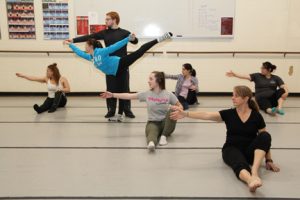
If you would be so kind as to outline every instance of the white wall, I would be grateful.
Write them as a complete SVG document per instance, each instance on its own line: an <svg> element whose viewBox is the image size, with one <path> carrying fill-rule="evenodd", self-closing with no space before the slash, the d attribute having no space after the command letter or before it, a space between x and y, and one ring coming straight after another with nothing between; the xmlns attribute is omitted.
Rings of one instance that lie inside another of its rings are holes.
<svg viewBox="0 0 300 200"><path fill-rule="evenodd" d="M234 39L193 39L175 40L161 44L153 49L159 51L175 50L184 51L300 51L300 0L236 0L235 35ZM300 56L289 56L285 58L281 55L236 55L233 59L232 55L181 55L165 55L147 55L131 67L131 91L141 91L147 89L147 77L152 70L162 70L168 73L180 73L182 63L189 62L196 68L200 84L200 92L230 92L233 86L239 84L247 84L253 88L253 84L239 80L225 77L225 72L231 69L243 73L250 73L259 71L261 63L268 60L278 66L276 74L282 77L289 87L291 92L300 93L299 75L300 65ZM79 92L101 91L105 90L105 76L92 68L92 64L76 57L72 54L52 54L48 56L44 54L14 54L0 53L0 92L18 92L45 91L45 85L29 82L15 77L15 72L21 72L32 75L45 75L46 66L54 62L58 63L61 73L69 79L72 91ZM43 41L42 12L41 1L35 0L35 14L37 39L24 41L18 40L8 40L6 9L5 0L0 0L0 19L1 31L0 50L70 50L63 46L61 41ZM70 15L70 24L71 36L75 35L75 16ZM167 88L173 90L175 86L175 81L167 81ZM288 76L288 69L290 65L294 66L294 76ZM141 41L138 46L129 45L129 50L133 50L146 41ZM72 1L70 1L70 12L74 14ZM122 21L121 27L126 29L126 21Z"/></svg>

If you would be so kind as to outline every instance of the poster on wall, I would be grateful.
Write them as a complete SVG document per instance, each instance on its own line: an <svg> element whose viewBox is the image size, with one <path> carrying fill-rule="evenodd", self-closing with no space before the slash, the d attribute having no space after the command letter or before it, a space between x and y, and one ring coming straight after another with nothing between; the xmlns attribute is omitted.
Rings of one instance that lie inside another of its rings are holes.
<svg viewBox="0 0 300 200"><path fill-rule="evenodd" d="M32 0L6 0L7 11L8 19L8 25L9 39L35 39L36 37L35 29L34 8L34 1Z"/></svg>
<svg viewBox="0 0 300 200"><path fill-rule="evenodd" d="M233 35L233 18L231 17L222 17L221 20L221 35Z"/></svg>
<svg viewBox="0 0 300 200"><path fill-rule="evenodd" d="M106 25L104 24L92 24L94 25L90 25L90 34L96 33L101 31L107 29Z"/></svg>
<svg viewBox="0 0 300 200"><path fill-rule="evenodd" d="M43 0L42 7L43 7L44 37L45 40L61 40L68 39L69 37L69 25L68 0Z"/></svg>
<svg viewBox="0 0 300 200"><path fill-rule="evenodd" d="M76 17L77 23L77 35L85 35L89 34L89 23L88 16L78 16Z"/></svg>

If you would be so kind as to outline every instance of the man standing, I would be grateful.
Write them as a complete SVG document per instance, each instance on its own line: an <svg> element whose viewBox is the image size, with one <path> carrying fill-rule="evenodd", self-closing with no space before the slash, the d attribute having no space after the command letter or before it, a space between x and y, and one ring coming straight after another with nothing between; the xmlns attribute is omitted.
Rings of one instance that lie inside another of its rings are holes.
<svg viewBox="0 0 300 200"><path fill-rule="evenodd" d="M100 32L75 38L67 40L74 43L84 42L91 38L98 40L104 40L105 45L107 47L127 37L131 33L126 30L119 27L120 18L118 12L107 12L105 22L108 29L100 31ZM129 70L118 75L119 76L106 75L106 79L107 91L115 93L125 93L130 92L129 81ZM119 99L118 120L122 120L122 115L124 111L126 117L135 118L135 117L131 110L131 104L130 100L123 100ZM117 103L117 98L106 99L108 111L104 118L111 118L115 115ZM122 57L127 55L127 44L123 47L110 55ZM133 41L130 42L134 44L139 43L137 38Z"/></svg>

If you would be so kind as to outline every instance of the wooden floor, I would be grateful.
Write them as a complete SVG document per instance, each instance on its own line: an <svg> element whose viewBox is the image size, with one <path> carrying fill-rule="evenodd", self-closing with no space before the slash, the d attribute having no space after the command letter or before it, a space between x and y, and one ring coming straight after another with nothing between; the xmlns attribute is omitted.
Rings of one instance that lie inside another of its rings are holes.
<svg viewBox="0 0 300 200"><path fill-rule="evenodd" d="M221 123L208 122L200 120L186 119L179 122L174 133L169 139L169 144L165 147L159 147L155 153L149 153L146 149L145 132L145 125L147 117L145 104L135 101L131 102L136 119L127 119L122 123L110 123L103 117L106 112L105 102L96 97L70 97L66 108L62 108L51 114L47 113L37 115L32 108L33 103L42 103L44 99L40 97L0 97L0 199L173 199L248 199L255 198L272 199L276 198L283 199L300 198L300 167L300 98L289 98L285 105L286 116L271 117L262 113L267 124L267 130L272 134L272 143L273 159L282 168L278 174L265 170L263 163L260 171L263 182L263 187L259 188L256 193L250 193L245 185L237 179L231 169L223 163L221 155L221 148L225 140L225 125ZM190 109L194 110L217 111L232 106L230 97L200 97L198 106Z"/></svg>

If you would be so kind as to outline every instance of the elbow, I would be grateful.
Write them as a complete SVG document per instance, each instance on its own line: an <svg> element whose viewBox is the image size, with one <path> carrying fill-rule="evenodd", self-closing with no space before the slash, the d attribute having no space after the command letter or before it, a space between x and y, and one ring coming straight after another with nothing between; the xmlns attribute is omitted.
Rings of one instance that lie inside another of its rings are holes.
<svg viewBox="0 0 300 200"><path fill-rule="evenodd" d="M70 93L71 89L70 91L70 88L65 88L62 90L66 93Z"/></svg>

